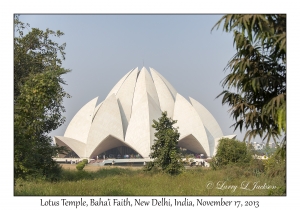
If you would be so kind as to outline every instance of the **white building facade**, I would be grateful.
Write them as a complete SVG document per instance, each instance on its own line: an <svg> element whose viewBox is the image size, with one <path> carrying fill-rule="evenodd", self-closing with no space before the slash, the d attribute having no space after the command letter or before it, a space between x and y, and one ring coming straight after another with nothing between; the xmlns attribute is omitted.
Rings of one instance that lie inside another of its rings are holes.
<svg viewBox="0 0 300 210"><path fill-rule="evenodd" d="M179 128L180 138L177 146L185 148L195 153L202 154L206 157L210 157L215 154L218 140L224 137L229 138L235 138L236 135L224 136L219 125L213 116L204 106L190 96L189 101L179 94L171 84L160 74L152 68L150 68L150 74L144 66L140 71L136 68L131 70L115 85L104 100L97 105L98 97L94 98L81 108L73 118L66 129L64 136L55 136L54 139L58 145L67 147L75 153L81 158L93 158L105 152L114 148L123 147L129 148L143 158L149 157L154 140L154 128L152 128L153 120L158 120L163 111L167 111L168 116L178 122L174 125Z"/></svg>

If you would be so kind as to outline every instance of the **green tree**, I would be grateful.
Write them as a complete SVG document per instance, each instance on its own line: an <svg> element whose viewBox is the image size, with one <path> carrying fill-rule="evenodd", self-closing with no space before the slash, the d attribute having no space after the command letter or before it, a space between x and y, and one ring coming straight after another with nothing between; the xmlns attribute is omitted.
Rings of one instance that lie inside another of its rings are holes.
<svg viewBox="0 0 300 210"><path fill-rule="evenodd" d="M149 157L154 159L153 162L149 162L146 166L146 170L150 170L154 167L158 168L167 173L173 175L179 174L184 168L181 158L180 152L178 147L177 147L180 134L178 133L178 129L173 126L177 121L167 117L167 112L163 112L161 117L157 121L153 119L153 124L152 126L156 131L154 135L156 139L153 141L155 141L151 148L152 151Z"/></svg>
<svg viewBox="0 0 300 210"><path fill-rule="evenodd" d="M282 14L272 15L274 14L262 15L258 14L252 15L244 14L242 15L237 14L233 15L224 15L215 25L212 30L219 27L223 22L223 30L227 32L233 32L234 36L234 42L237 52L230 60L224 70L230 69L230 73L224 78L222 85L225 90L218 97L223 96L222 103L229 105L231 115L235 120L234 129L240 128L241 131L243 127L247 130L245 137L250 141L254 137L259 136L269 142L271 138L275 141L282 135L286 133L286 15ZM283 142L285 148L285 136Z"/></svg>
<svg viewBox="0 0 300 210"><path fill-rule="evenodd" d="M222 138L224 139L220 139L217 147L217 151L215 156L213 157L212 162L211 164L213 168L215 168L231 164L239 163L240 164L249 163L252 159L251 153L247 146L245 142L241 142L235 139Z"/></svg>
<svg viewBox="0 0 300 210"><path fill-rule="evenodd" d="M64 123L65 118L61 115L65 110L62 104L64 97L70 97L61 86L65 83L61 76L70 71L61 67L61 60L58 53L60 52L62 59L65 59L64 54L65 44L59 45L50 39L51 36L59 37L64 34L59 31L55 32L48 29L44 31L34 28L25 35L24 30L29 29L29 25L21 22L17 16L15 16L14 24L15 28L14 47L14 173L15 179L20 178L25 178L29 176L38 176L53 179L58 176L60 169L59 165L51 158L58 153L65 149L52 145L52 141L48 134Z"/></svg>

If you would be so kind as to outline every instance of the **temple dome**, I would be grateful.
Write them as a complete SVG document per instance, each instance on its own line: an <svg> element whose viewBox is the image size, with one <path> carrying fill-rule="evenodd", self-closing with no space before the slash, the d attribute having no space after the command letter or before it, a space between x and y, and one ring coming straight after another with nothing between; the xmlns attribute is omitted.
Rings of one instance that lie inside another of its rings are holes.
<svg viewBox="0 0 300 210"><path fill-rule="evenodd" d="M153 120L158 120L163 111L167 111L168 117L178 121L175 125L179 127L180 138L178 145L195 153L202 154L206 157L210 157L214 155L216 151L216 147L220 138L224 137L221 128L213 116L204 106L190 96L189 101L179 94L171 84L160 74L152 68L150 68L150 74L144 66L140 71L138 68L133 69L120 79L112 89L104 100L97 105L98 97L91 100L78 111L69 124L65 132L64 136L55 136L54 138L56 143L61 146L67 146L81 158L92 158L111 149L124 146L130 148L144 158L148 157L151 151L151 147L154 142L154 128L152 128ZM230 138L235 137L232 134Z"/></svg>

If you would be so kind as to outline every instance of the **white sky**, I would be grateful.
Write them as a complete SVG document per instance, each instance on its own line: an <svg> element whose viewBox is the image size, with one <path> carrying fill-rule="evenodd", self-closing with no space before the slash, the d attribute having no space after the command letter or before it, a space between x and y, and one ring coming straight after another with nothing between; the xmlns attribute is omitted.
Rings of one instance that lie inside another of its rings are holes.
<svg viewBox="0 0 300 210"><path fill-rule="evenodd" d="M119 79L131 69L137 67L141 68L143 64L148 68L152 67L159 71L186 99L189 95L202 103L213 115L219 123L225 135L234 133L229 127L233 122L227 112L228 108L221 105L221 99L214 99L222 90L219 83L225 76L223 69L234 52L232 44L232 35L224 33L220 30L209 32L220 16L197 15L149 16L117 16L113 15L89 16L59 16L32 15L20 17L22 21L30 23L32 27L47 28L64 31L65 35L58 42L67 42L66 55L66 60L62 65L73 70L63 78L69 83L64 89L71 94L73 98L65 100L66 114L67 119L65 124L51 135L63 135L68 123L77 111L88 101L97 96L102 100ZM0 32L2 72L0 77L1 103L0 116L2 117L0 123L2 135L2 157L2 175L0 184L2 199L1 206L9 210L14 207L21 208L40 209L40 197L13 197L13 24L13 14L18 13L62 14L69 13L77 14L82 13L122 14L127 13L165 13L213 14L234 13L287 13L287 41L288 49L287 60L289 71L287 75L288 103L287 115L288 149L287 197L226 197L227 200L259 200L261 209L275 209L288 206L296 206L299 183L296 178L298 172L297 153L299 146L298 136L299 92L298 50L299 18L296 1L283 2L276 0L253 0L249 3L244 1L234 0L229 1L215 0L209 1L185 0L162 1L156 0L146 1L138 0L68 1L55 0L47 1L30 0L24 1L3 1L0 8L1 34ZM219 197L205 197L209 200L215 200ZM244 135L236 131L239 139ZM60 197L51 197L53 201Z"/></svg>
<svg viewBox="0 0 300 210"><path fill-rule="evenodd" d="M237 134L239 139L243 140L245 131L234 131L230 127L234 122L227 111L229 107L221 105L221 98L215 98L223 90L219 82L227 75L223 70L230 58L234 55L235 51L233 44L232 34L225 33L220 29L211 32L212 27L223 16L219 15L156 15L151 15L21 15L20 20L25 23L29 23L31 27L44 29L60 30L66 34L56 42L62 43L66 42L66 59L63 63L63 67L73 70L63 77L68 85L63 88L73 97L64 100L66 121L64 125L54 131L49 135L63 135L66 128L72 118L81 107L95 97L99 96L98 103L105 99L110 90L129 70L136 67L140 69L143 65L147 68L152 67L158 71L174 86L177 91L187 99L191 97L203 104L213 115L219 123L224 135Z"/></svg>

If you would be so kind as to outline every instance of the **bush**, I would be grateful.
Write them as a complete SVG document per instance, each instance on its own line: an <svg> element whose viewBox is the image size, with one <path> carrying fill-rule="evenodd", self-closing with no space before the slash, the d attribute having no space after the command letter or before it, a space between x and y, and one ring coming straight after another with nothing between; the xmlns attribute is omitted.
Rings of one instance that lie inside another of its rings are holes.
<svg viewBox="0 0 300 210"><path fill-rule="evenodd" d="M88 164L88 160L87 159L83 159L82 161L85 165Z"/></svg>
<svg viewBox="0 0 300 210"><path fill-rule="evenodd" d="M79 171L82 171L85 166L85 163L83 162L81 162L76 165L76 169Z"/></svg>
<svg viewBox="0 0 300 210"><path fill-rule="evenodd" d="M250 163L249 170L252 171L253 175L258 177L259 176L265 172L265 168L264 161L260 159L253 159Z"/></svg>
<svg viewBox="0 0 300 210"><path fill-rule="evenodd" d="M211 165L213 169L230 164L242 164L249 163L252 159L251 153L250 152L247 148L247 146L245 142L241 142L237 140L233 139L224 138L220 140L219 139L219 143L217 149L216 155L212 158L212 162Z"/></svg>
<svg viewBox="0 0 300 210"><path fill-rule="evenodd" d="M281 152L282 148L278 147L274 154L271 155L268 159L264 161L265 170L266 170L268 176L272 177L279 176L284 176L282 177L286 178L286 159L281 157L280 150Z"/></svg>

